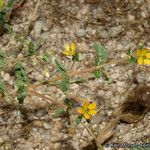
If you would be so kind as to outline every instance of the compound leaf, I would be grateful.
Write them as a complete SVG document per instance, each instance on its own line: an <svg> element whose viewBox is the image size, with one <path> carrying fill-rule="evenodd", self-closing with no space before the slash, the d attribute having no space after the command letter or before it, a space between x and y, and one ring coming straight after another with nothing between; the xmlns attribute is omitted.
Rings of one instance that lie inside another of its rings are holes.
<svg viewBox="0 0 150 150"><path fill-rule="evenodd" d="M93 46L93 47L96 51L96 65L98 65L102 63L106 57L106 51L103 45L99 44L100 43L95 43Z"/></svg>

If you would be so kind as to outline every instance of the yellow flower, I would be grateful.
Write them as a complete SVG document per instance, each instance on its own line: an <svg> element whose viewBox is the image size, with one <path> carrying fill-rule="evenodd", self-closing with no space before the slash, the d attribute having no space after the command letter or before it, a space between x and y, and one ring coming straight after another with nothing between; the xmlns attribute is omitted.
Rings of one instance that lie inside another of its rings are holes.
<svg viewBox="0 0 150 150"><path fill-rule="evenodd" d="M150 59L150 53L147 53L146 55L147 56L145 57Z"/></svg>
<svg viewBox="0 0 150 150"><path fill-rule="evenodd" d="M142 49L144 50L136 50L136 53L138 57L144 56L148 53L148 49L146 48Z"/></svg>
<svg viewBox="0 0 150 150"><path fill-rule="evenodd" d="M76 51L76 47L75 43L70 43L72 44L65 44L65 51L62 53L65 54L67 56L73 56L74 55Z"/></svg>
<svg viewBox="0 0 150 150"><path fill-rule="evenodd" d="M4 0L0 0L0 7L1 9L4 5Z"/></svg>
<svg viewBox="0 0 150 150"><path fill-rule="evenodd" d="M140 58L138 58L138 64L141 64L139 65L143 64L143 60L140 56Z"/></svg>
<svg viewBox="0 0 150 150"><path fill-rule="evenodd" d="M144 59L144 64L145 64L149 65L150 63L150 59Z"/></svg>
<svg viewBox="0 0 150 150"><path fill-rule="evenodd" d="M96 105L96 103L92 102L94 103L90 103L87 101L85 101L82 107L80 107L77 109L78 113L82 115L85 119L90 119L91 116L96 114L96 109L95 111Z"/></svg>
<svg viewBox="0 0 150 150"><path fill-rule="evenodd" d="M150 64L150 51L149 53L147 48L143 48L145 49L139 50L140 49L136 50L136 54L138 59L137 63L138 61L138 64L143 65L141 64L146 64L146 65Z"/></svg>

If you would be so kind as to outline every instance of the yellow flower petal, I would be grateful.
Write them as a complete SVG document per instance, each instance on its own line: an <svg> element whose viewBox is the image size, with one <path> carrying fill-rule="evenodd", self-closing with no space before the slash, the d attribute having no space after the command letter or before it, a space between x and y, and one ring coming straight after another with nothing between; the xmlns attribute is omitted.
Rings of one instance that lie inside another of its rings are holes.
<svg viewBox="0 0 150 150"><path fill-rule="evenodd" d="M84 109L88 109L89 103L88 101L84 101L83 107Z"/></svg>
<svg viewBox="0 0 150 150"><path fill-rule="evenodd" d="M143 64L143 59L141 58L138 59L138 63L139 65Z"/></svg>
<svg viewBox="0 0 150 150"><path fill-rule="evenodd" d="M70 52L70 56L73 56L75 53L75 51L71 50Z"/></svg>
<svg viewBox="0 0 150 150"><path fill-rule="evenodd" d="M150 64L150 59L144 59L144 64Z"/></svg>
<svg viewBox="0 0 150 150"><path fill-rule="evenodd" d="M75 51L72 51L72 55L76 54L75 53Z"/></svg>
<svg viewBox="0 0 150 150"><path fill-rule="evenodd" d="M150 53L147 53L146 55L147 56L145 57L150 59Z"/></svg>
<svg viewBox="0 0 150 150"><path fill-rule="evenodd" d="M95 109L96 105L96 103L92 102L94 103L89 104L88 108L91 109L89 110Z"/></svg>
<svg viewBox="0 0 150 150"><path fill-rule="evenodd" d="M144 48L142 51L142 55L146 55L144 54L148 53L148 49Z"/></svg>
<svg viewBox="0 0 150 150"><path fill-rule="evenodd" d="M76 47L75 43L71 43L71 50L75 52L76 48Z"/></svg>
<svg viewBox="0 0 150 150"><path fill-rule="evenodd" d="M136 50L136 54L139 58L142 54L142 50Z"/></svg>
<svg viewBox="0 0 150 150"><path fill-rule="evenodd" d="M65 44L65 46L64 46L66 51L70 51L70 45L69 44Z"/></svg>
<svg viewBox="0 0 150 150"><path fill-rule="evenodd" d="M97 113L96 110L92 109L94 110L90 110L88 113L91 115L95 115Z"/></svg>
<svg viewBox="0 0 150 150"><path fill-rule="evenodd" d="M77 109L78 113L83 114L84 114L84 109L80 107Z"/></svg>
<svg viewBox="0 0 150 150"><path fill-rule="evenodd" d="M85 119L90 119L90 115L86 113L83 114L83 115Z"/></svg>
<svg viewBox="0 0 150 150"><path fill-rule="evenodd" d="M67 56L70 56L70 52L66 51L64 51L63 54Z"/></svg>

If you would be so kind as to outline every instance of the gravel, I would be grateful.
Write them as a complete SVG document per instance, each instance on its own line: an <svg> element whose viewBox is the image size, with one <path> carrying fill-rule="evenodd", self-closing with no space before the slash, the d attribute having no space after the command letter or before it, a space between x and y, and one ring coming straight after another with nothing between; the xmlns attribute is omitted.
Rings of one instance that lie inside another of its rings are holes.
<svg viewBox="0 0 150 150"><path fill-rule="evenodd" d="M122 32L122 26L120 24L119 26L115 26L110 28L109 33L111 37L115 37Z"/></svg>
<svg viewBox="0 0 150 150"><path fill-rule="evenodd" d="M86 34L86 30L82 29L79 29L76 33L77 37L84 37Z"/></svg>
<svg viewBox="0 0 150 150"><path fill-rule="evenodd" d="M44 23L41 21L36 21L34 27L35 36L39 36L41 34L43 26L44 26Z"/></svg>
<svg viewBox="0 0 150 150"><path fill-rule="evenodd" d="M74 65L73 70L80 69L86 67L92 66L94 62L95 53L93 48L91 48L94 42L99 42L106 47L108 60L124 58L126 50L130 47L133 49L136 48L137 44L141 40L145 41L146 46L150 47L149 36L150 29L149 18L150 8L149 1L137 0L139 1L123 1L119 2L114 0L105 2L105 1L86 0L86 4L84 0L79 1L71 0L66 2L63 0L58 1L41 0L40 3L37 16L33 24L33 28L28 37L35 42L42 41L42 44L37 53L45 53L48 49L51 53L53 63L57 57L64 63L66 67L71 66L70 59L63 56L62 53L64 49L64 43L75 42L77 46L77 50L80 54L80 61ZM91 142L93 138L82 125L76 126L74 124L74 115L70 117L72 124L67 126L68 120L67 116L62 116L59 118L54 118L52 115L57 107L44 99L40 98L36 95L30 94L25 100L23 113L9 106L1 99L0 115L0 149L33 150L31 149L42 150L47 150L51 149L55 150L64 149L71 149L80 150ZM36 88L37 92L42 93L46 96L51 97L56 101L62 102L67 95L72 95L81 97L91 102L96 101L98 109L101 108L95 117L92 118L92 127L94 130L101 129L107 125L112 113L124 100L124 94L130 87L132 83L134 70L125 64L124 65L115 63L105 68L106 73L116 82L111 85L102 78L95 80L90 80L84 83L78 84L74 83L70 85L69 92L64 93L57 87L47 85ZM114 137L107 142L132 143L140 142L142 138L150 133L150 127L149 122L150 118L150 114L146 114L144 119L135 124L120 123L115 129ZM11 21L14 29L21 35L23 34L29 16L29 12L34 10L37 0L33 1L27 1L23 9L18 9L19 13L15 14ZM45 77L42 72L43 69L49 69L50 77L57 74L54 70L54 63L46 64L42 62L33 65L30 61L27 61L23 64L27 70L32 68L28 76L32 81L43 81ZM6 50L7 53L18 50L19 42L14 39L10 34L4 34L1 38L0 43L0 47ZM137 80L141 83L148 84L150 80L149 69L142 67L137 74ZM1 71L0 74L4 81L13 87L15 79L13 73ZM82 76L83 80L91 75L86 74ZM24 53L20 53L17 57L21 58ZM76 102L76 106L80 105ZM16 97L14 101L16 102Z"/></svg>
<svg viewBox="0 0 150 150"><path fill-rule="evenodd" d="M110 36L108 31L106 30L100 30L98 33L98 34L100 38L108 39Z"/></svg>

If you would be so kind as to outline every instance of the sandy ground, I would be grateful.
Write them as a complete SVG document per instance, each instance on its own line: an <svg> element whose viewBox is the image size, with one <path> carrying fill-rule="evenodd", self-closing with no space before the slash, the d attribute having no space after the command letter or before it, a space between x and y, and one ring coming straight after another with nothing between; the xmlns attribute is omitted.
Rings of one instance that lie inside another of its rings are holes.
<svg viewBox="0 0 150 150"><path fill-rule="evenodd" d="M70 63L70 59L62 55L65 43L74 41L77 45L77 49L80 54L80 60L75 65L73 70L80 69L91 66L94 59L94 49L90 48L94 42L99 42L106 47L108 58L107 62L112 59L119 59L124 57L126 51L130 46L133 50L142 39L146 47L150 48L149 34L150 34L150 0L138 0L134 1L130 0L62 0L41 0L39 6L38 10L34 19L32 28L28 38L38 45L37 54L43 53L50 51L52 56L50 64L33 64L32 61L26 61L21 64L26 68L30 80L34 82L38 80L46 80L56 74L54 66L54 60L59 57L66 66ZM91 148L86 146L90 144L93 138L82 125L76 126L72 125L68 126L66 117L57 118L51 117L55 107L40 97L30 94L25 100L23 112L8 106L1 98L0 115L0 150L64 150L76 150L85 149L89 150ZM108 85L102 78L94 80L90 80L81 84L71 84L68 94L72 96L79 96L92 102L97 102L97 107L101 109L95 117L93 117L92 124L93 129L102 129L108 122L113 111L123 102L126 91L134 85L133 80L134 66L125 64L112 64L104 69L115 82ZM134 124L121 123L116 127L114 136L106 143L110 143L114 142L119 143L131 143L150 142L150 113L147 113L142 120ZM13 27L14 31L21 35L23 35L29 23L29 15L33 13L37 4L37 0L31 1L27 0L23 7L14 14L10 22ZM9 34L5 33L0 38L0 48L5 50L11 56L23 57L24 52L18 49L19 43ZM38 92L51 97L61 102L67 96L57 87L52 87L45 85L36 89ZM150 84L150 71L148 73L144 67L137 72L136 77L139 83ZM9 72L1 71L1 76L13 93L15 79L14 75ZM48 69L50 74L47 78L43 72L44 69ZM87 78L87 74L81 77Z"/></svg>

